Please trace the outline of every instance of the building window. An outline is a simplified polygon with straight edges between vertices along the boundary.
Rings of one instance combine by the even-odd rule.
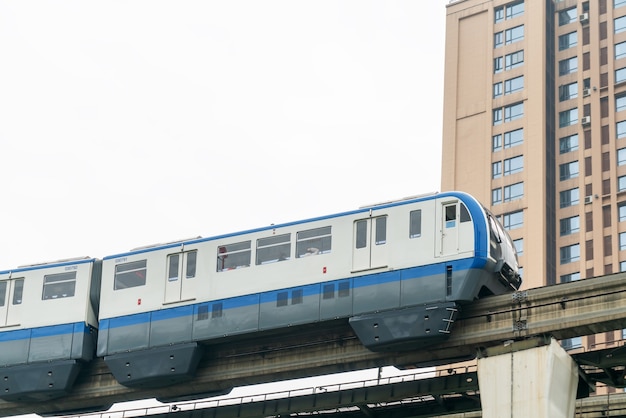
[[[621,138],[626,137],[626,121],[620,121],[622,122],[617,122],[616,127],[616,134],[617,138]]]
[[[504,202],[508,202],[522,198],[524,193],[523,186],[523,182],[522,182],[504,187]]]
[[[524,39],[524,24],[519,26],[507,29],[504,31],[505,43],[507,45],[520,41]]]
[[[519,145],[523,144],[523,128],[522,128],[504,133],[504,148],[510,148]]]
[[[626,148],[622,148],[617,150],[617,164],[618,166],[625,165],[626,163]]]
[[[574,134],[569,136],[565,137],[559,139],[559,150],[561,154],[578,150],[578,134]]]
[[[566,190],[560,192],[560,208],[563,208],[576,205],[579,203],[579,189],[577,188]]]
[[[623,202],[618,205],[618,220],[619,222],[623,222],[626,221],[626,202]]]
[[[502,203],[502,190],[501,188],[497,188],[492,190],[492,205],[496,205]]]
[[[573,99],[578,97],[578,83],[576,82],[571,83],[559,86],[559,101],[563,101]]]
[[[574,245],[565,246],[560,248],[560,264],[566,264],[580,260],[580,244],[572,244]]]
[[[510,70],[519,66],[523,65],[524,61],[524,52],[525,51],[521,50],[516,52],[505,55],[505,70]]]
[[[523,225],[523,211],[518,211],[514,212],[508,213],[502,216],[502,223],[503,227],[507,230],[511,230],[521,228]]]
[[[493,125],[496,126],[502,123],[503,119],[503,112],[501,108],[497,109],[494,109],[493,112]]]
[[[559,26],[562,26],[576,21],[577,17],[577,11],[576,7],[572,7],[574,8],[567,9],[559,12]]]
[[[523,75],[505,81],[504,84],[504,94],[510,94],[524,89],[524,77]]]
[[[580,220],[578,215],[571,217],[565,218],[560,220],[560,235],[563,236],[569,235],[574,233],[578,233],[580,230]]]
[[[626,5],[626,0],[613,0],[613,6],[614,8],[618,8]]]
[[[493,97],[495,98],[503,95],[503,84],[502,82],[498,82],[493,84]]]
[[[576,56],[569,58],[559,61],[559,75],[561,76],[573,73],[577,71],[578,65],[577,67],[578,61],[577,56]]]
[[[494,48],[498,48],[503,46],[504,40],[504,33],[501,31],[499,32],[494,33]]]
[[[575,31],[567,34],[561,35],[560,35],[558,39],[559,51],[565,50],[576,46],[577,44],[577,32]]]
[[[519,103],[513,104],[504,107],[504,121],[509,122],[523,117],[524,113],[523,102]]]
[[[505,176],[518,173],[523,171],[523,156],[519,156],[504,160],[504,169],[503,173]]]
[[[622,176],[618,177],[618,192],[621,192],[626,190],[626,176]]]
[[[560,128],[573,125],[577,123],[578,121],[578,110],[577,108],[573,108],[565,111],[559,112],[559,124]]]
[[[501,134],[497,134],[492,137],[492,151],[498,151],[502,149],[502,136]]]
[[[499,161],[497,162],[492,163],[492,177],[493,179],[500,178],[502,175],[502,162]]]
[[[504,19],[504,6],[501,6],[494,9],[494,23],[498,23],[503,21]]]
[[[580,280],[580,272],[576,272],[574,273],[566,274],[561,276],[561,283],[566,283],[575,281]]]
[[[621,58],[626,57],[626,42],[621,42],[616,44],[615,45],[615,58],[616,60]]]
[[[619,250],[621,251],[626,250],[626,232],[623,232],[619,234]]]
[[[626,31],[626,16],[622,16],[614,19],[614,33],[616,33],[616,34],[621,32]]]
[[[513,240],[513,243],[516,250],[516,252],[518,256],[522,256],[524,251],[523,238],[521,238],[519,239]]]
[[[615,71],[615,83],[619,83],[625,81],[626,81],[626,68],[620,68]]]
[[[573,178],[578,177],[579,173],[579,165],[577,160],[572,162],[564,163],[559,166],[560,179],[561,181]]]
[[[618,112],[624,110],[626,110],[626,93],[623,93],[619,95],[616,95],[615,99],[616,105],[616,111]]]
[[[524,13],[524,1],[522,0],[523,1],[519,1],[506,5],[506,20],[511,19],[521,15]]]
[[[503,57],[497,57],[495,58],[494,59],[494,72],[495,74],[499,73],[503,71]]]

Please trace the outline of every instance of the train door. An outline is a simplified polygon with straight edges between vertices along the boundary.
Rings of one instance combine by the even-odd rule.
[[[387,216],[379,216],[355,221],[353,235],[353,271],[365,270],[387,266]]]
[[[20,278],[18,279],[11,279],[0,282],[0,327],[5,326],[11,326],[20,324],[24,279]]]
[[[165,286],[165,298],[164,303],[172,303],[187,300],[192,300],[195,296],[194,287],[196,272],[197,251],[188,251],[168,255],[167,260],[167,270]]]
[[[440,238],[437,243],[437,252],[436,256],[444,256],[457,253],[458,251],[458,242],[459,236],[458,232],[460,219],[459,218],[459,206],[458,202],[448,202],[441,205],[441,211],[438,216],[441,221]]]

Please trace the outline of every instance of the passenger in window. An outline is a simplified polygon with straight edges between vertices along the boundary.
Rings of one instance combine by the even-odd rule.
[[[307,248],[306,252],[301,256],[304,257],[320,254],[319,253],[319,249],[314,247],[309,247],[311,248]]]

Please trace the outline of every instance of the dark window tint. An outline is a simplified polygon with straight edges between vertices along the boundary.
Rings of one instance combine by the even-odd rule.
[[[60,298],[73,297],[75,293],[76,275],[76,271],[62,273],[44,276],[44,281],[42,298],[43,300]]]
[[[138,261],[116,265],[115,267],[114,290],[124,289],[134,287],[146,285],[147,263],[146,259]]]
[[[421,210],[410,211],[410,232],[409,237],[412,238],[420,237],[421,235]]]
[[[365,248],[367,245],[367,220],[360,220],[362,221],[357,221],[356,226],[356,247],[357,249],[361,248]]]
[[[376,239],[375,241],[376,245],[381,245],[386,243],[386,225],[387,217],[379,217],[381,218],[376,218]]]
[[[6,296],[7,290],[7,282],[5,281],[1,282],[0,283],[0,307],[6,306],[5,305]]]
[[[23,291],[24,283],[24,279],[18,279],[14,281],[14,292],[12,302],[13,305],[18,305],[22,304]]]

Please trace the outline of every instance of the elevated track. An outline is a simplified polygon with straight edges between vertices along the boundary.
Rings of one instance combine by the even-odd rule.
[[[191,382],[158,389],[130,389],[116,382],[102,360],[94,362],[83,370],[72,393],[66,397],[43,403],[22,404],[0,401],[0,417],[29,413],[54,414],[63,411],[105,409],[114,403],[134,400],[156,398],[164,401],[203,397],[216,393],[222,393],[233,387],[391,365],[402,367],[417,367],[449,364],[462,359],[470,359],[489,351],[505,350],[508,342],[524,340],[536,336],[548,335],[561,339],[626,328],[626,273],[601,277],[482,299],[465,307],[454,325],[450,338],[444,344],[410,352],[371,352],[363,347],[351,330],[345,319],[261,335],[221,340],[207,345],[196,376]],[[596,380],[619,378],[619,362],[600,358],[587,360],[588,366],[594,370]]]

